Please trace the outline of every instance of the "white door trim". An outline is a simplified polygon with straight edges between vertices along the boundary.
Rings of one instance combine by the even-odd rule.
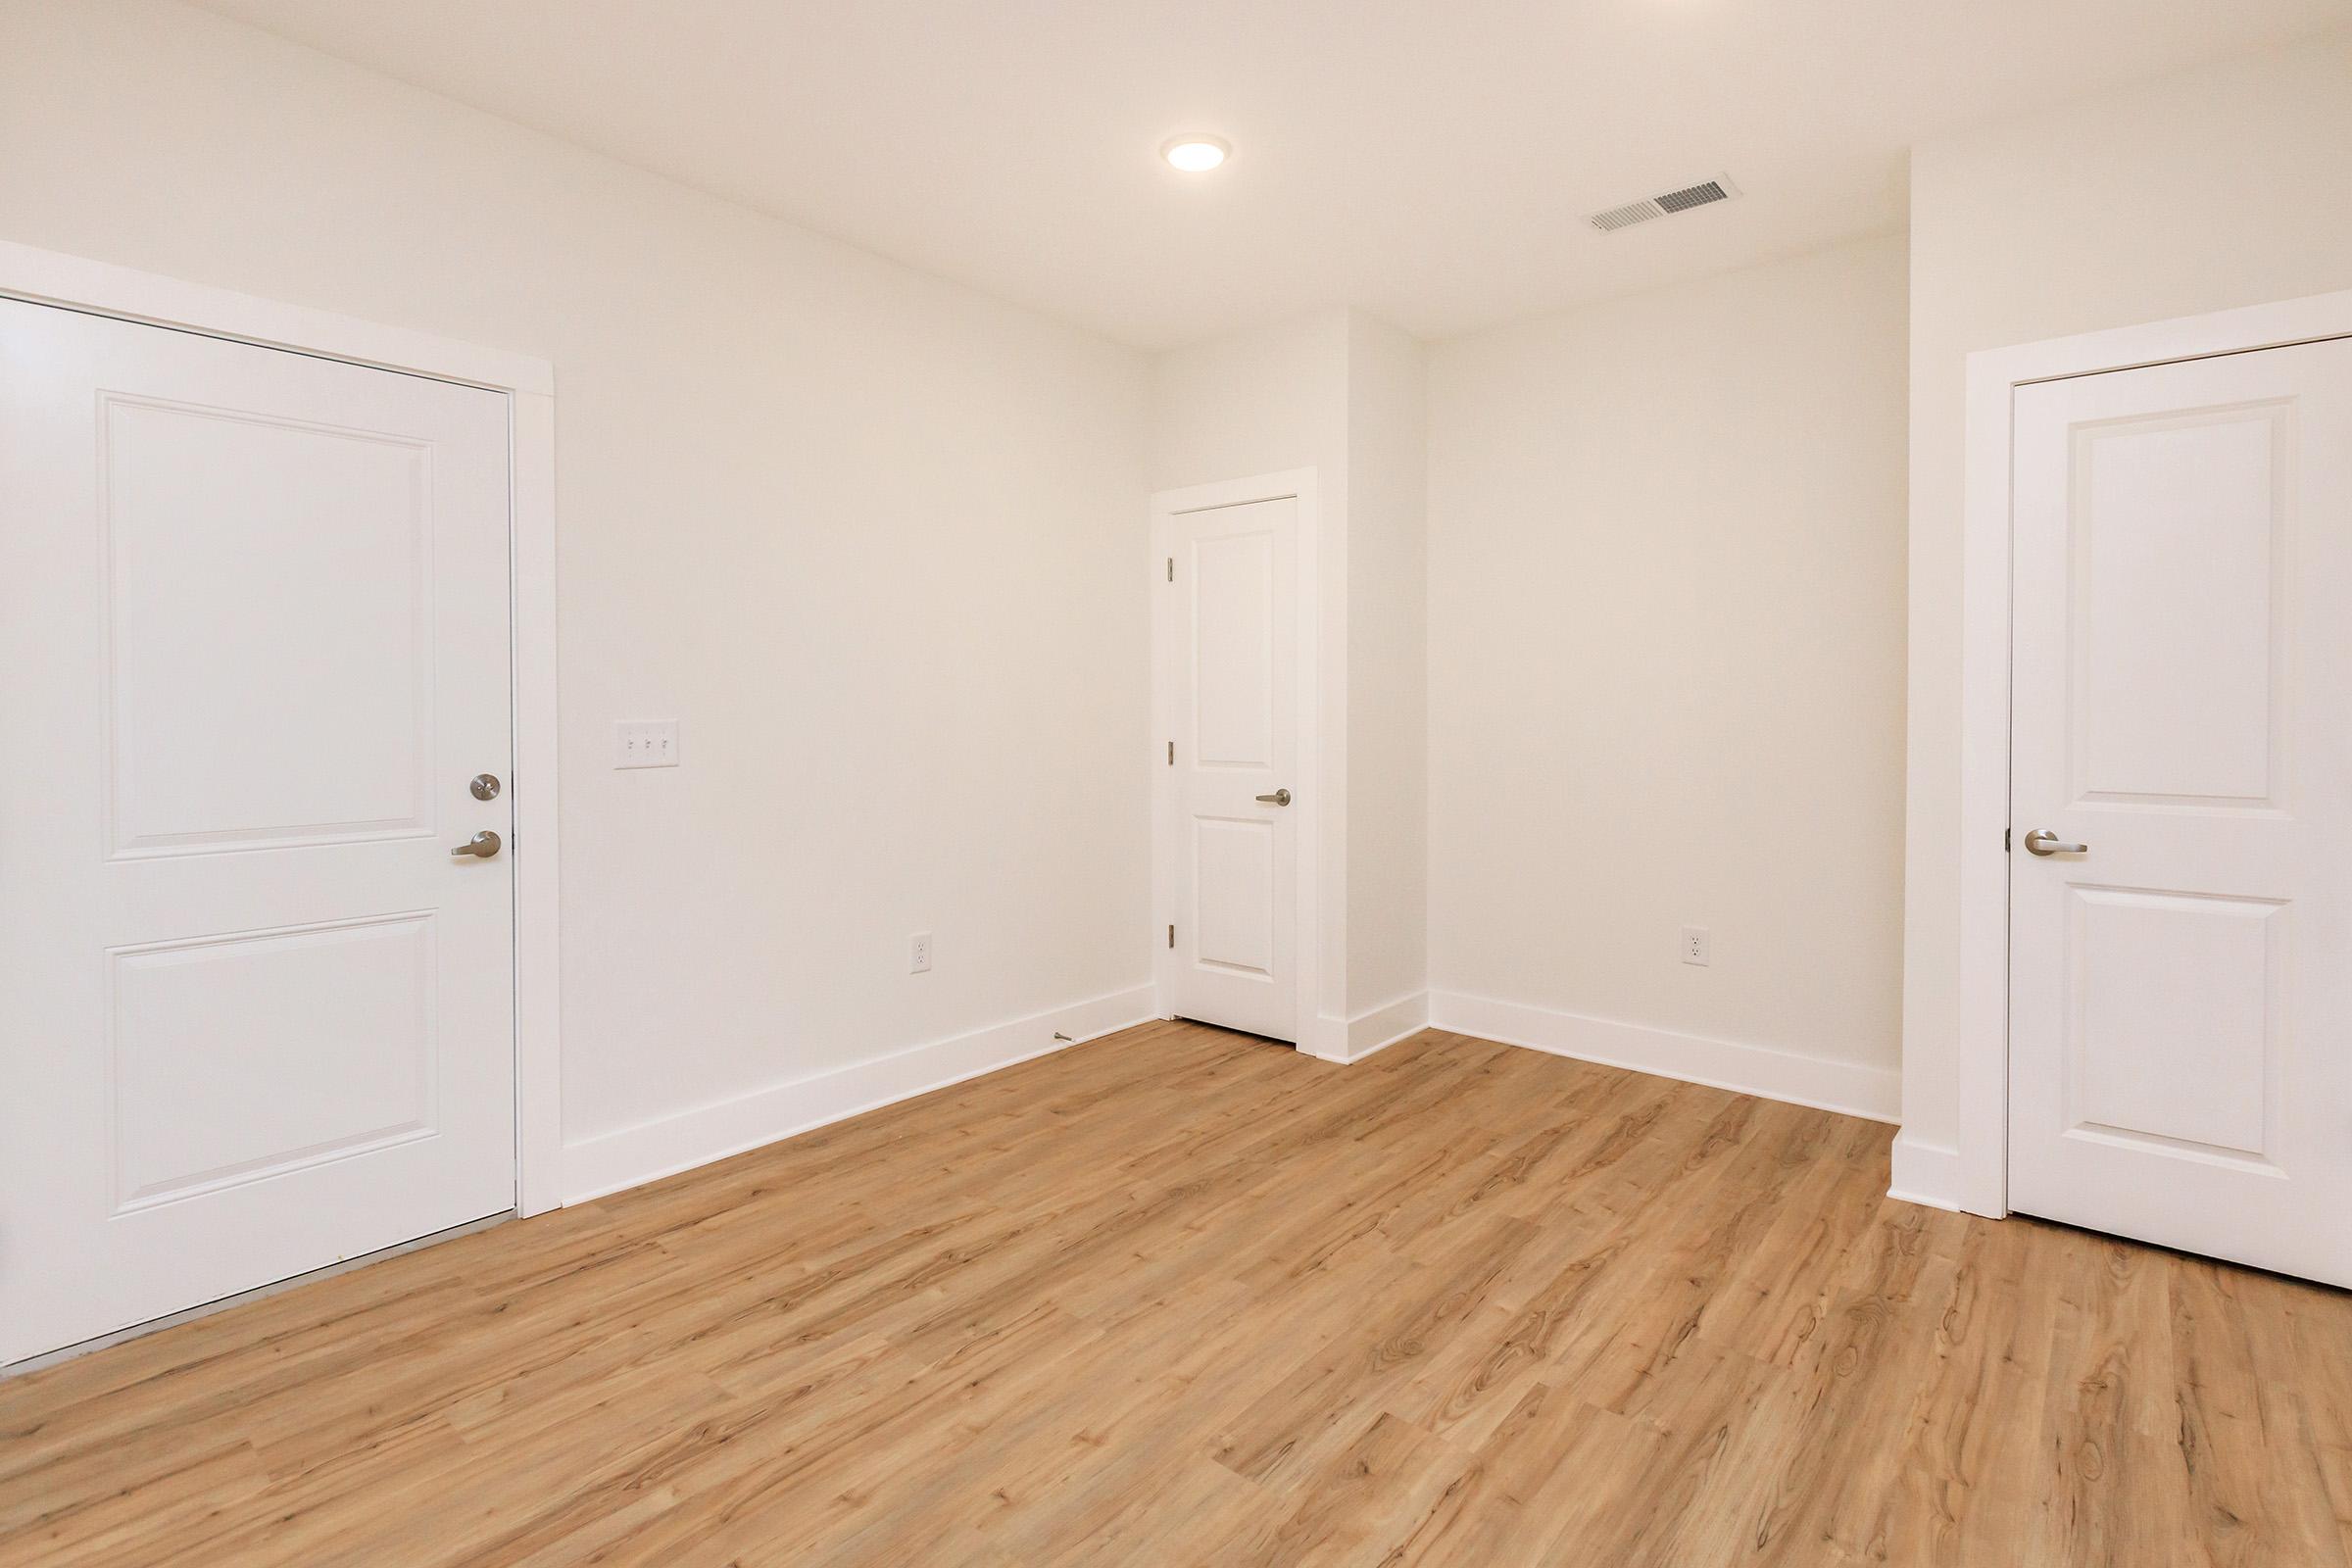
[[[560,1206],[562,1151],[558,892],[558,674],[553,367],[545,361],[147,273],[101,262],[0,241],[0,296],[482,387],[506,394],[510,413],[514,710],[514,831],[517,1213],[529,1215]]]
[[[1172,554],[1171,519],[1182,514],[1286,498],[1297,501],[1297,681],[1296,704],[1297,788],[1296,1046],[1312,1054],[1327,1054],[1320,1024],[1322,900],[1319,848],[1338,804],[1327,788],[1321,740],[1320,678],[1325,660],[1319,614],[1319,529],[1315,469],[1302,468],[1154,493],[1149,507],[1150,581],[1164,588],[1164,561]],[[1152,595],[1152,932],[1162,931],[1173,919],[1175,793],[1162,749],[1174,729],[1173,661],[1178,649],[1164,595]],[[1152,941],[1155,1014],[1173,1017],[1174,958],[1163,939]]]
[[[1961,626],[1960,968],[1958,997],[1959,1089],[1956,1190],[1946,1196],[1965,1211],[1997,1218],[2008,1214],[2009,858],[2003,847],[2010,808],[2012,495],[2013,398],[2021,385],[2352,335],[2352,290],[1976,353],[1968,358]]]

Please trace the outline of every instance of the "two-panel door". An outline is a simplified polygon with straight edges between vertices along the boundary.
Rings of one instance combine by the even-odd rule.
[[[1168,899],[1169,1011],[1182,1016],[1283,1040],[1298,1036],[1298,811],[1294,808],[1298,736],[1298,500],[1285,497],[1179,513],[1166,520],[1162,540],[1169,575],[1161,587],[1160,676],[1169,726],[1159,852]]]
[[[0,304],[0,982],[5,988],[5,1149],[0,1157],[0,1362],[35,1354],[513,1207],[514,1189],[512,860],[476,835],[510,834],[509,422],[500,393],[26,303]]]
[[[2335,340],[2022,386],[2015,402],[2009,1202],[2019,1210],[2340,1285],[2352,1285],[2352,341]]]

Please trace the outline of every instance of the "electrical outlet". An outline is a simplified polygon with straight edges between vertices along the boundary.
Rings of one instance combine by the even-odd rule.
[[[929,932],[913,934],[909,941],[909,973],[927,973],[932,968],[932,937]]]
[[[1680,956],[1682,961],[1688,964],[1704,966],[1710,963],[1710,939],[1708,928],[1693,926],[1684,926],[1681,931]]]
[[[679,762],[679,723],[675,720],[647,722],[625,722],[615,725],[615,749],[614,767],[618,769],[677,766]]]

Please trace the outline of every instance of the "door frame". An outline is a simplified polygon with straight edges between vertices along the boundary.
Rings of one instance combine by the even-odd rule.
[[[2008,1132],[2011,724],[2014,399],[2019,386],[2352,336],[2352,290],[1973,353],[1968,358],[1962,562],[1959,859],[1958,1108],[1955,1190],[1948,1196],[1966,1212],[1996,1218],[2008,1215]]]
[[[1327,1055],[1319,1027],[1323,885],[1319,845],[1342,816],[1327,785],[1321,717],[1324,656],[1321,631],[1320,550],[1316,469],[1308,467],[1156,492],[1149,503],[1149,580],[1154,591],[1167,585],[1163,564],[1173,553],[1173,519],[1180,514],[1289,498],[1297,503],[1295,747],[1298,780],[1296,785],[1295,1047],[1308,1054]],[[1172,597],[1153,591],[1152,618],[1152,902],[1154,935],[1174,920],[1176,795],[1163,747],[1174,731],[1174,671],[1178,641]],[[1162,940],[1152,940],[1154,1011],[1159,1017],[1174,1017],[1175,956]]]
[[[0,240],[0,296],[482,388],[506,396],[509,419],[511,604],[514,738],[514,1034],[516,1212],[524,1217],[562,1206],[561,1037],[558,874],[558,646],[557,639],[554,371],[549,362]]]

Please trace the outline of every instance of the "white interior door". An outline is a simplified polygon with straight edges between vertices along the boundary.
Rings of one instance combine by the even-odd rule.
[[[1284,1040],[1297,1039],[1298,817],[1291,788],[1297,779],[1298,597],[1298,502],[1282,498],[1175,514],[1161,542],[1173,575],[1164,586],[1161,669],[1171,785],[1158,827],[1168,900],[1167,1006],[1174,1014]]]
[[[2025,386],[2016,393],[2010,1121],[2010,1203],[2016,1209],[2270,1269],[2352,1286],[2352,341],[2333,341]]]
[[[475,798],[473,776],[510,771],[508,411],[502,394],[45,307],[0,300],[0,986],[7,998],[0,1245],[0,1360],[18,1359],[510,1208],[514,1201],[511,859],[451,855],[452,846],[511,830],[509,795]]]

